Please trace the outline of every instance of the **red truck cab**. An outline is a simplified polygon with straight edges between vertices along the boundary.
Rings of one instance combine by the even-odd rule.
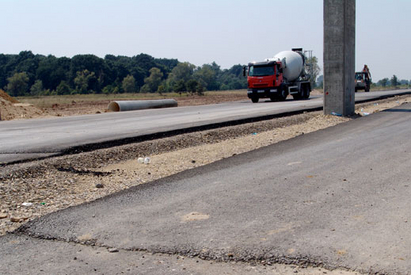
[[[248,90],[247,95],[254,103],[258,102],[258,98],[269,98],[274,101],[275,100],[285,100],[288,94],[286,90],[284,89],[282,84],[283,82],[282,63],[279,61],[265,61],[261,62],[253,62],[248,64],[248,70],[244,70],[244,74],[247,75],[248,86]]]

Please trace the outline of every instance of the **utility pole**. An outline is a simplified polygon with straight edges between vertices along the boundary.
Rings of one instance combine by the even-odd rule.
[[[324,114],[333,114],[345,116],[353,115],[355,111],[355,23],[356,0],[324,0],[324,94]]]

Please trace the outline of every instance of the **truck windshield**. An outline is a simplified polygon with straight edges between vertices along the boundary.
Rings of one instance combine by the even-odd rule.
[[[272,66],[250,66],[249,71],[249,76],[263,76],[274,75],[274,67]]]
[[[355,78],[356,76],[356,80],[363,80],[363,74],[361,73],[356,73]]]

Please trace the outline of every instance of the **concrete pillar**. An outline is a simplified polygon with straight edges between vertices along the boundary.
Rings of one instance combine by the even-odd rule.
[[[324,62],[324,114],[336,114],[346,116],[353,115],[355,111],[355,4],[355,0],[324,0],[324,54],[323,58]]]

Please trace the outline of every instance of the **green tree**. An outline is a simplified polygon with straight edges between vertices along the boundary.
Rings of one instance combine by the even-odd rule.
[[[207,64],[204,64],[203,66],[194,72],[193,77],[205,87],[211,90],[215,85],[217,79],[216,78],[216,72],[211,65]]]
[[[186,86],[184,80],[180,80],[176,82],[173,87],[173,90],[177,92],[181,95],[181,93],[186,91]]]
[[[388,83],[389,79],[388,78],[384,78],[382,79],[377,82],[378,84],[379,85],[383,87],[386,87]]]
[[[150,74],[150,76],[145,78],[144,81],[146,87],[142,90],[150,92],[155,92],[159,89],[158,88],[162,81],[163,74],[160,70],[159,68],[154,67],[149,70]]]
[[[228,90],[239,89],[243,89],[247,88],[247,78],[243,76],[243,65],[237,64],[239,65],[234,65],[234,66],[227,70],[223,70],[218,78],[218,82],[217,82],[219,90]]]
[[[193,94],[195,93],[197,88],[198,83],[196,80],[192,79],[191,79],[186,82],[186,87],[187,91]]]
[[[29,88],[34,84],[36,76],[36,70],[38,66],[40,59],[45,57],[39,55],[35,55],[30,51],[21,51],[17,57],[18,62],[15,67],[14,72],[24,72],[27,74],[28,78],[29,79],[27,83]]]
[[[174,90],[174,85],[176,84],[175,80],[171,77],[171,73],[169,76],[164,82],[165,91],[168,92],[173,92]]]
[[[408,80],[402,79],[403,80],[399,80],[399,84],[401,85],[408,86],[409,83]]]
[[[161,95],[166,92],[165,86],[163,85],[159,85],[157,91],[160,95]]]
[[[66,81],[68,80],[68,74],[70,67],[71,60],[67,57],[57,58],[51,55],[42,58],[39,63],[36,72],[36,79],[42,81],[44,89],[56,90],[57,87],[63,80]]]
[[[141,87],[140,92],[143,93],[150,93],[151,91],[150,86],[147,84],[145,84]]]
[[[78,76],[78,72],[84,72],[87,70],[89,73],[94,75],[88,79],[86,91],[89,90],[93,90],[99,92],[101,89],[100,85],[104,86],[104,84],[109,84],[104,82],[104,71],[108,71],[107,65],[104,60],[94,55],[90,54],[84,55],[76,55],[72,57],[70,65],[70,73],[69,71],[70,80],[75,80]],[[76,87],[78,85],[75,83]],[[83,89],[83,93],[85,92]]]
[[[311,87],[314,88],[316,87],[316,81],[319,74],[321,70],[318,64],[318,58],[314,56],[310,57],[312,58],[307,58],[306,62],[307,66],[307,73],[308,73],[310,77],[309,80],[311,84]]]
[[[43,89],[43,85],[41,80],[36,80],[34,84],[31,86],[30,90],[30,94],[33,95],[40,95],[42,93]]]
[[[19,73],[15,73],[12,77],[7,78],[8,82],[8,84],[6,87],[6,91],[12,96],[22,96],[26,94],[28,90],[28,84],[29,78],[27,74],[28,73],[23,72]]]
[[[169,75],[168,79],[169,79],[174,83],[176,83],[180,81],[186,82],[192,78],[193,72],[195,68],[195,66],[194,65],[187,62],[183,62],[185,63],[180,63],[175,67],[173,69]]]
[[[222,72],[220,67],[216,62],[212,62],[211,64],[211,68],[214,70],[215,74],[215,81],[213,81],[210,85],[210,82],[206,88],[209,90],[220,90],[221,82],[220,77],[221,79]]]
[[[196,91],[198,95],[203,96],[204,94],[204,88],[202,84],[200,83],[198,83],[196,87]]]
[[[116,86],[116,88],[115,86],[112,92],[113,94],[117,94],[121,92],[120,91],[119,87]]]
[[[0,87],[6,87],[8,84],[8,77],[12,76],[17,72],[26,72],[28,79],[25,94],[29,94],[31,88],[34,84],[36,80],[41,80],[43,85],[43,95],[46,90],[56,91],[59,84],[64,80],[70,87],[70,91],[83,87],[79,82],[77,72],[83,72],[87,69],[90,73],[94,73],[94,77],[88,79],[87,88],[82,90],[83,93],[92,90],[97,93],[102,91],[103,87],[112,86],[114,92],[114,86],[121,90],[123,79],[128,75],[132,75],[135,79],[136,85],[136,89],[144,84],[144,79],[150,76],[150,68],[157,67],[163,74],[163,78],[167,79],[172,69],[179,64],[178,59],[157,59],[146,54],[142,54],[132,57],[108,55],[103,59],[93,55],[77,55],[70,58],[64,57],[58,58],[51,55],[46,56],[40,55],[36,55],[29,51],[23,51],[18,54],[0,54]],[[172,85],[164,85],[167,91]],[[73,82],[77,77],[77,83]]]
[[[391,86],[395,87],[399,85],[398,79],[396,75],[393,75],[393,76],[390,81],[391,82]]]
[[[109,94],[113,93],[114,87],[110,85],[108,85],[102,89],[102,93],[105,94]]]
[[[84,94],[88,92],[89,84],[90,81],[96,78],[94,72],[91,72],[86,69],[82,71],[78,71],[77,74],[76,79],[75,77],[74,82],[76,86],[76,92],[82,94]]]
[[[223,84],[220,86],[220,90],[225,91],[230,89],[230,88],[227,84]]]
[[[169,91],[175,91],[180,93],[186,91],[186,82],[192,79],[193,74],[195,67],[194,65],[187,62],[183,62],[185,63],[180,63],[172,69],[171,73],[168,76],[166,83],[166,90]]]
[[[56,89],[56,93],[59,95],[63,95],[70,94],[70,88],[68,84],[67,84],[65,80],[61,81],[59,85],[58,85]]]
[[[131,75],[129,75],[125,77],[122,82],[122,87],[125,93],[135,93],[136,91],[136,83],[135,78]]]

